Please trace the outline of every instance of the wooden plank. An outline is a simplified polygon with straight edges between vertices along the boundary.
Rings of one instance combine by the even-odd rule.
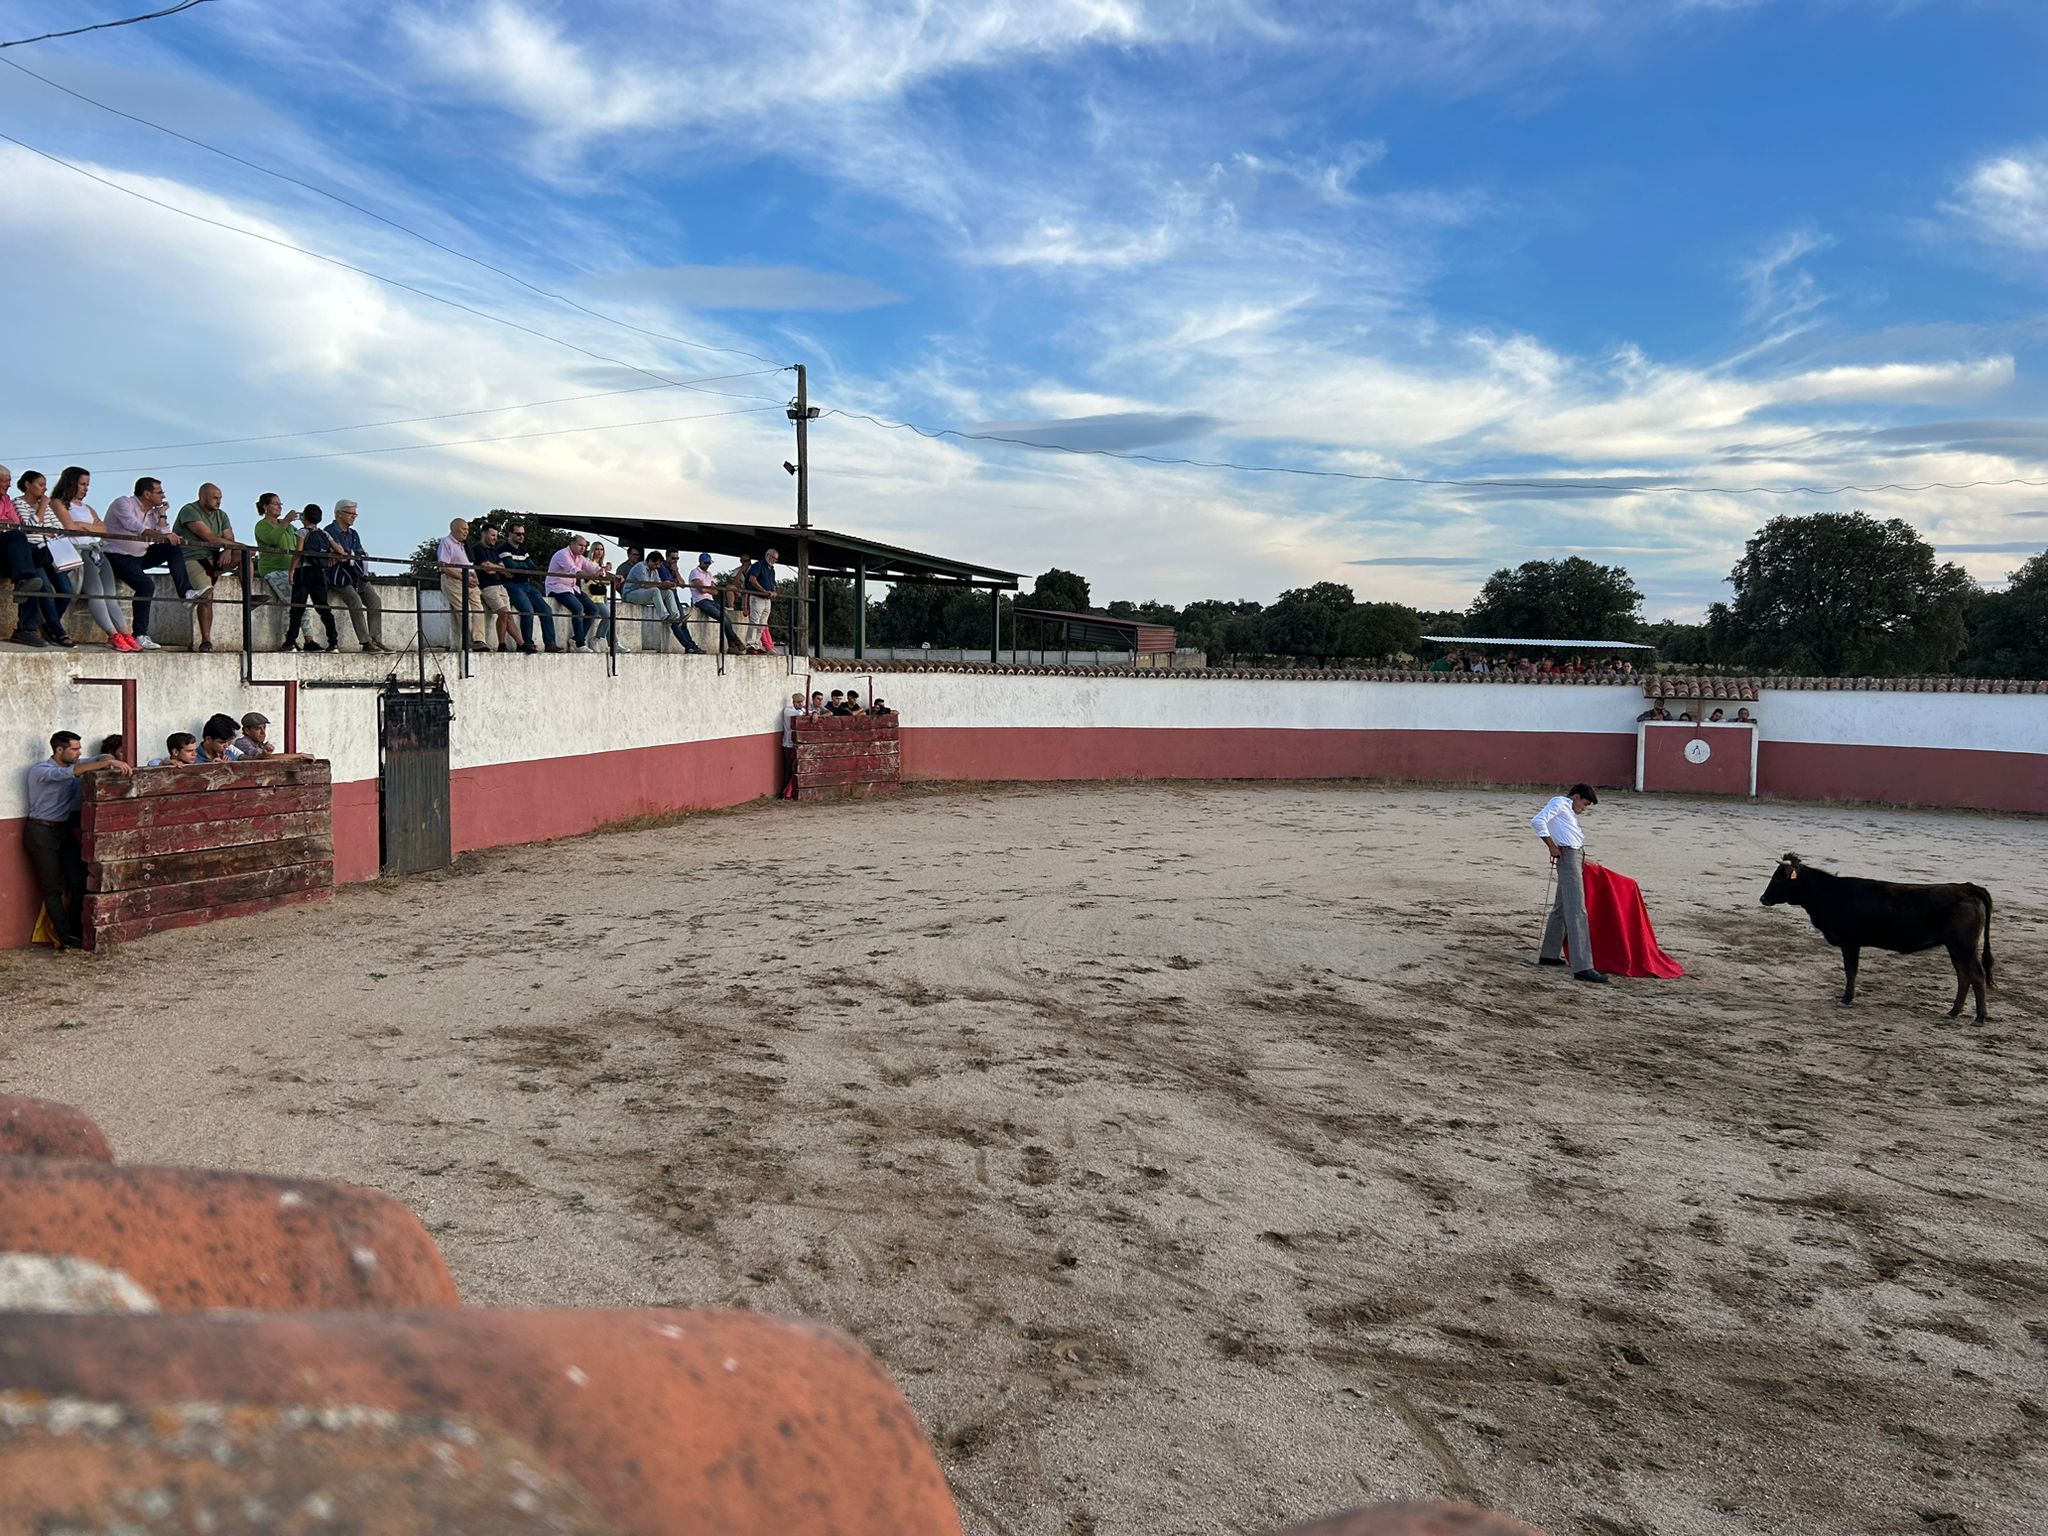
[[[265,870],[283,869],[332,859],[332,833],[286,838],[273,838],[227,846],[163,852],[125,860],[101,860],[88,864],[88,890],[95,892],[124,891],[176,885]]]
[[[868,797],[893,793],[900,789],[900,784],[896,782],[811,787],[799,786],[798,798],[819,801],[827,801]]]
[[[124,921],[103,929],[88,928],[88,948],[101,949],[136,940],[154,933],[256,914],[273,909],[328,899],[332,894],[332,887],[320,887],[214,907],[166,913],[154,917]]]
[[[857,783],[900,783],[900,773],[878,771],[872,768],[845,767],[821,770],[814,773],[798,775],[797,781],[800,791],[805,787],[839,785]]]
[[[85,811],[93,833],[240,818],[262,815],[331,810],[332,789],[325,785],[297,785],[89,803]]]
[[[316,758],[279,764],[251,761],[138,770],[134,775],[102,774],[92,776],[88,782],[87,799],[108,802],[189,793],[229,786],[244,788],[272,788],[290,785],[331,784],[331,764]]]
[[[331,859],[282,869],[264,870],[157,887],[87,895],[86,923],[114,928],[125,923],[170,913],[236,904],[332,884],[333,868]]]
[[[246,816],[233,819],[111,830],[94,828],[86,831],[83,855],[89,864],[96,859],[107,861],[230,846],[246,842],[325,835],[331,844],[332,815],[318,810]]]

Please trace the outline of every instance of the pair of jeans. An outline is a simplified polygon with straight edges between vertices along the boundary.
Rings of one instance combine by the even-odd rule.
[[[383,606],[376,588],[365,581],[349,584],[336,584],[331,587],[331,595],[347,607],[359,644],[365,647],[383,645],[381,630]]]
[[[61,623],[62,610],[48,594],[54,589],[37,559],[38,547],[14,526],[0,526],[0,564],[12,583],[17,609],[16,630],[32,632]]]
[[[24,847],[58,937],[63,946],[77,948],[83,945],[82,927],[86,872],[76,829],[72,825],[30,821],[24,823]]]
[[[284,642],[287,647],[297,642],[304,621],[308,600],[316,608],[324,626],[329,649],[338,649],[338,633],[335,619],[329,601],[329,589],[325,575],[316,562],[302,560],[290,584],[291,607]]]
[[[149,632],[155,581],[148,573],[151,567],[161,567],[170,572],[172,564],[171,545],[154,543],[147,554],[138,556],[106,551],[105,555],[113,572],[133,593],[132,633],[139,637],[146,636]]]
[[[637,605],[657,607],[665,623],[687,652],[701,653],[701,649],[689,634],[682,608],[674,591],[655,587],[626,588],[621,594],[621,601]]]
[[[691,604],[693,610],[711,617],[720,625],[729,647],[734,650],[745,650],[746,646],[725,610],[715,599],[699,598]]]
[[[561,605],[569,616],[572,648],[581,648],[604,637],[604,629],[598,606],[588,595],[579,590],[551,593],[555,602]]]
[[[518,613],[522,643],[529,646],[533,645],[533,622],[538,617],[545,647],[551,650],[558,644],[552,611],[547,605],[541,592],[531,582],[514,579],[507,582],[505,589],[514,609]]]

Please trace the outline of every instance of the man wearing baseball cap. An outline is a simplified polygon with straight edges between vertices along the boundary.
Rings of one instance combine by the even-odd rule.
[[[711,571],[714,556],[709,553],[702,553],[696,566],[689,572],[688,581],[692,609],[714,619],[721,627],[728,647],[736,653],[747,649],[726,611],[716,598],[717,582]]]

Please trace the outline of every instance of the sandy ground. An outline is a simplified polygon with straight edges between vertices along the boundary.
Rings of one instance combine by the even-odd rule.
[[[876,1351],[929,1425],[973,1533],[1251,1532],[1381,1497],[1464,1494],[1564,1533],[2015,1533],[2048,1530],[2048,1169],[2046,822],[1956,815],[1611,798],[1588,818],[1594,856],[1638,877],[1687,980],[1590,988],[1528,966],[1545,882],[1527,795],[1352,785],[966,789],[849,806],[767,806],[466,860],[447,876],[348,889],[327,906],[159,938],[102,962],[0,955],[0,1081],[85,1106],[127,1157],[332,1176],[384,1187],[423,1215],[472,1303],[734,1305],[830,1320]],[[1981,881],[1994,891],[2001,986],[1988,1028],[1949,1022],[1946,958],[1867,956],[1859,1005],[1838,1010],[1839,965],[1801,915],[1756,904],[1779,849],[1846,872]]]

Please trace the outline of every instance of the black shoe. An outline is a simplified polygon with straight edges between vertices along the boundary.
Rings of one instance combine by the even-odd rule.
[[[1578,981],[1600,984],[1609,984],[1610,977],[1596,970],[1589,969],[1574,972],[1574,979]]]
[[[1536,963],[1540,966],[1553,967],[1562,967],[1567,963],[1563,958],[1539,957]]]
[[[326,649],[309,638],[303,642],[303,649],[309,653],[318,653]]]
[[[49,643],[62,648],[75,648],[77,643],[64,631],[60,628],[46,628],[40,632]]]
[[[214,650],[213,643],[209,640],[202,640],[195,649],[201,652],[210,652]]]
[[[279,652],[294,652],[300,649],[299,644],[296,640],[288,640],[281,642],[278,648]]]
[[[30,629],[19,629],[10,636],[11,643],[32,648],[47,648],[48,643],[42,635]]]
[[[538,648],[532,643],[522,643],[518,648],[519,652],[523,654],[536,654]]]

